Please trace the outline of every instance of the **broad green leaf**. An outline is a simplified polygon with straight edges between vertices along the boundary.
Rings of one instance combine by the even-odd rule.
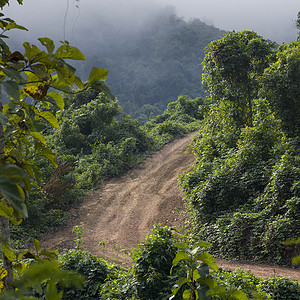
[[[17,83],[9,80],[10,81],[4,81],[4,87],[8,95],[14,99],[17,100],[19,99],[20,95],[19,87]]]
[[[0,167],[0,174],[3,176],[15,179],[23,179],[27,177],[27,175],[25,171],[21,168],[15,165],[11,164],[7,164]]]
[[[44,148],[43,150],[39,152],[40,155],[45,157],[56,167],[57,167],[56,160],[55,161],[55,156],[49,148]]]
[[[23,26],[17,24],[13,22],[9,23],[5,28],[6,31],[9,30],[16,28],[17,29],[28,31],[28,29]]]
[[[16,256],[12,249],[7,246],[8,245],[3,244],[2,246],[2,250],[5,255],[10,261],[14,261],[16,260]]]
[[[40,64],[33,64],[35,65],[31,65],[30,67],[33,72],[38,78],[43,79],[47,78],[48,74],[47,75],[47,71],[44,65]]]
[[[189,260],[190,258],[187,253],[180,251],[178,252],[177,252],[176,256],[173,260],[172,265],[175,266],[182,260]]]
[[[30,132],[29,135],[34,137],[35,138],[43,144],[46,145],[46,140],[43,135],[38,132]]]
[[[84,89],[84,86],[80,78],[76,76],[75,77],[74,81],[78,88],[80,89]]]
[[[108,70],[107,69],[103,69],[95,67],[93,67],[89,75],[89,81],[88,83],[89,85],[97,80],[104,80],[106,79],[108,74]]]
[[[41,246],[40,242],[38,241],[40,240],[34,239],[35,251],[36,249],[37,255],[39,253]]]
[[[68,93],[73,92],[73,87],[68,84],[64,81],[60,79],[59,80],[57,75],[56,75],[52,77],[54,78],[54,79],[51,84],[51,88],[52,86],[53,88],[58,90],[61,91]]]
[[[198,271],[196,268],[193,272],[193,280],[196,281],[200,278],[202,277],[200,276]]]
[[[218,270],[218,266],[216,265],[215,260],[212,255],[206,252],[202,254],[200,254],[197,258],[197,260],[201,260],[202,261],[209,266],[212,270],[216,271]]]
[[[17,220],[14,214],[14,210],[13,207],[7,206],[5,203],[1,202],[0,203],[0,216],[2,216],[10,220],[14,225],[17,225],[21,222]]]
[[[19,214],[23,217],[27,217],[28,215],[27,209],[25,204],[24,203],[25,198],[25,194],[22,188],[17,184],[10,182],[6,182],[4,185],[3,182],[0,182],[0,190],[2,195],[9,201],[10,205],[14,207]]]
[[[46,47],[47,50],[50,55],[52,54],[55,48],[55,46],[52,40],[48,38],[38,38],[38,39],[41,43],[42,45]]]
[[[182,277],[178,280],[177,285],[178,283],[178,291],[182,285],[189,282],[190,281],[186,278]]]
[[[222,286],[219,286],[217,285],[213,287],[210,287],[210,290],[205,294],[208,296],[218,296],[222,299],[228,299],[228,297],[226,297],[227,292],[226,291],[226,287]]]
[[[4,74],[13,79],[15,79],[19,81],[24,81],[24,80],[20,74],[16,69],[12,68],[3,68],[2,70]]]
[[[28,60],[30,61],[32,58],[41,53],[41,50],[37,47],[35,45],[31,46],[28,42],[24,42],[26,43],[23,43],[23,45],[25,49],[25,53]]]
[[[208,248],[212,246],[213,245],[205,241],[201,241],[195,244],[195,246],[202,248]]]
[[[48,111],[44,111],[39,113],[39,116],[46,120],[51,126],[58,129],[59,128],[58,121],[56,118],[51,112]]]
[[[47,95],[48,96],[55,100],[56,104],[58,108],[58,109],[63,110],[64,108],[64,101],[62,95],[58,93],[54,92],[51,92],[47,93]]]
[[[218,285],[215,278],[213,278],[209,276],[208,275],[204,281],[203,281],[210,289],[214,289],[214,288],[218,287]]]
[[[1,111],[0,113],[0,123],[4,125],[8,123],[8,119]]]
[[[61,45],[57,50],[54,55],[55,58],[69,59],[76,60],[86,60],[85,56],[75,47],[68,45]]]
[[[193,297],[193,293],[192,291],[188,289],[189,290],[185,290],[183,293],[182,298],[184,300],[190,300],[194,299],[191,297]]]
[[[207,264],[203,263],[197,268],[199,274],[203,280],[204,279],[208,276],[206,275],[209,275],[209,268]]]
[[[230,292],[230,297],[231,299],[242,300],[248,300],[248,298],[246,294],[242,291],[241,290],[237,290],[235,291],[231,293]]]
[[[109,100],[114,101],[116,98],[111,91],[107,85],[104,81],[101,81],[99,84],[99,88],[101,91],[101,92],[105,93],[105,94],[108,98]]]
[[[47,256],[49,258],[53,259],[57,259],[58,257],[59,252],[58,251],[50,250],[43,249],[39,254],[43,256]]]

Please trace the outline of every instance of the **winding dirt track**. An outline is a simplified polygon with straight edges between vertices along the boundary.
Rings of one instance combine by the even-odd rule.
[[[166,146],[160,151],[147,159],[141,164],[121,177],[112,179],[104,182],[97,189],[90,192],[79,206],[72,208],[70,219],[66,227],[57,232],[45,235],[42,239],[42,244],[44,248],[61,250],[75,247],[75,234],[71,232],[75,225],[84,226],[85,230],[83,241],[83,249],[99,256],[103,256],[117,263],[130,264],[130,258],[119,250],[125,248],[129,250],[137,246],[153,228],[153,224],[158,223],[179,228],[184,224],[185,218],[183,200],[183,195],[178,186],[178,175],[182,172],[188,170],[195,160],[193,154],[185,152],[194,134],[190,134]],[[229,263],[218,259],[217,264],[224,269],[236,269],[239,265],[246,271],[250,270],[254,274],[261,277],[287,276],[300,281],[300,270],[263,265],[264,266],[237,263]],[[98,246],[99,242],[105,242],[106,246]]]

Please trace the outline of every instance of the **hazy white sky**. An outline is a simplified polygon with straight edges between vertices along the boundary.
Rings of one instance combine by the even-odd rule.
[[[162,6],[174,6],[178,16],[182,17],[186,20],[193,18],[199,18],[200,20],[225,30],[254,30],[265,37],[280,42],[289,42],[296,38],[297,31],[292,22],[297,18],[297,12],[300,11],[300,0],[191,0],[78,0],[24,0],[24,6],[18,6],[12,2],[11,6],[4,9],[4,13],[14,19],[19,23],[29,28],[34,35],[41,36],[57,36],[58,39],[64,39],[64,32],[67,34],[66,39],[70,40],[72,35],[76,40],[76,30],[79,28],[86,28],[85,32],[97,30],[97,21],[104,18],[113,24],[113,26],[140,23],[148,14],[155,13]],[[78,3],[79,9],[75,8]]]

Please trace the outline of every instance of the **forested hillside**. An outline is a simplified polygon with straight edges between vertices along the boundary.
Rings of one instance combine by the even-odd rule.
[[[214,103],[207,110],[203,125],[193,143],[193,150],[198,158],[193,171],[181,177],[181,186],[187,195],[196,237],[212,242],[215,253],[228,258],[257,260],[289,265],[293,257],[299,253],[299,245],[284,245],[284,241],[296,239],[300,236],[300,196],[299,192],[300,174],[299,145],[300,121],[300,51],[299,42],[294,42],[289,45],[283,44],[278,49],[251,30],[238,33],[231,32],[221,39],[213,42],[208,46],[204,64],[204,84]]]
[[[252,31],[229,32],[223,37],[222,32],[197,20],[186,22],[171,15],[154,18],[143,31],[123,36],[116,45],[113,35],[91,61],[103,68],[93,67],[87,76],[83,64],[78,64],[80,71],[88,80],[84,82],[71,64],[86,59],[80,50],[63,41],[58,48],[50,38],[39,38],[38,46],[25,42],[21,51],[11,51],[5,40],[11,29],[27,30],[0,13],[0,83],[9,98],[4,106],[0,89],[0,217],[2,261],[0,272],[0,300],[63,299],[104,299],[147,300],[182,299],[186,300],[207,299],[300,299],[300,284],[285,278],[260,279],[247,272],[227,272],[219,269],[211,253],[224,257],[286,265],[299,264],[300,206],[300,40],[278,46]],[[199,130],[191,146],[198,159],[191,171],[181,176],[180,185],[186,196],[185,201],[189,214],[184,232],[154,223],[153,232],[130,253],[132,265],[126,268],[106,261],[83,249],[84,228],[80,225],[73,228],[75,249],[64,249],[61,253],[42,248],[37,238],[43,233],[56,230],[66,222],[72,205],[81,201],[86,193],[106,179],[119,176],[173,140],[195,130]],[[208,97],[198,97],[202,92],[200,84],[201,70],[200,64],[203,59],[203,85]],[[127,113],[135,112],[145,124],[141,124]],[[106,82],[108,71],[102,67],[110,67],[112,75]],[[0,1],[1,8],[9,4],[10,0]],[[300,13],[296,25],[300,31]],[[30,241],[32,250],[24,249]],[[98,246],[105,246],[105,241],[99,241]],[[202,49],[207,45],[205,57]],[[93,205],[103,205],[100,200]]]
[[[106,42],[98,48],[89,50],[89,63],[110,70],[107,82],[114,94],[118,99],[124,111],[143,122],[147,121],[151,115],[156,115],[162,113],[168,103],[175,100],[179,95],[186,95],[191,98],[205,96],[201,84],[202,63],[204,56],[204,49],[211,41],[221,37],[225,32],[214,27],[209,26],[197,19],[186,22],[175,15],[164,13],[151,19],[137,32],[128,32],[118,35],[114,32],[109,32]]]

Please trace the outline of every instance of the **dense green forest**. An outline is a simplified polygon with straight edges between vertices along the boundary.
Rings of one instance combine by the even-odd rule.
[[[3,106],[1,100],[0,129],[1,170],[0,185],[1,198],[0,219],[3,263],[0,278],[0,299],[267,299],[300,299],[300,284],[285,278],[261,279],[242,271],[230,272],[219,270],[211,253],[231,259],[242,259],[288,265],[299,262],[300,140],[300,41],[278,46],[252,31],[230,32],[216,40],[210,35],[222,33],[196,20],[187,23],[175,17],[161,20],[164,29],[154,28],[139,38],[143,48],[128,47],[129,59],[123,66],[128,80],[110,83],[111,90],[121,97],[126,108],[126,101],[132,101],[137,108],[150,109],[140,118],[144,125],[124,111],[105,83],[107,69],[91,68],[87,83],[78,78],[68,60],[85,60],[82,52],[66,43],[56,49],[52,41],[46,38],[38,39],[44,51],[25,42],[25,53],[11,52],[4,41],[6,32],[12,29],[26,30],[1,14],[1,84],[10,98],[9,103]],[[122,174],[171,141],[195,130],[199,130],[191,146],[198,159],[190,172],[181,175],[180,184],[186,195],[186,204],[190,217],[188,232],[180,233],[176,229],[154,225],[153,231],[131,254],[133,265],[127,268],[112,264],[81,249],[84,228],[75,227],[76,247],[59,253],[43,249],[37,239],[33,241],[34,251],[23,250],[24,244],[31,241],[43,232],[55,230],[68,219],[68,210],[73,203],[81,200],[85,193],[107,178]],[[142,84],[136,100],[129,97],[138,81],[156,84],[155,73],[147,64],[138,71],[138,58],[143,59],[150,53],[162,65],[160,60],[170,65],[175,77],[169,77],[172,94],[159,88],[150,90]],[[201,60],[203,60],[203,84],[207,97],[200,90]],[[117,76],[116,65],[111,65],[113,76]],[[162,82],[170,76],[163,72]],[[128,73],[128,65],[132,65],[133,73]],[[0,6],[4,6],[10,1],[1,1]],[[204,57],[203,48],[207,42],[206,53]],[[183,51],[185,59],[179,63]],[[166,104],[165,112],[159,113]],[[64,94],[54,92],[64,90]]]

